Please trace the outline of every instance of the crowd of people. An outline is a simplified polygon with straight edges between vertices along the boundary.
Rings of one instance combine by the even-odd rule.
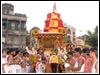
[[[59,40],[58,41],[58,37],[54,42],[54,47],[51,52],[49,51],[44,51],[44,49],[40,49],[27,47],[25,51],[24,52],[20,50],[12,50],[6,51],[8,50],[2,50],[2,73],[98,73],[99,69],[98,71],[98,49],[96,48],[86,48],[82,49],[78,47],[73,49],[74,50],[69,50],[70,48],[66,42],[64,42],[61,46]]]
[[[92,49],[86,48],[82,49],[78,47],[73,50],[69,51],[66,54],[63,50],[63,48],[61,48],[57,49],[57,47],[53,52],[49,53],[51,52],[45,52],[44,54],[43,50],[39,49],[37,50],[33,48],[34,49],[31,49],[27,48],[25,52],[23,52],[19,50],[18,51],[14,50],[10,50],[7,52],[6,50],[2,50],[2,73],[98,73],[99,69],[98,71],[98,49],[96,48],[90,48]]]

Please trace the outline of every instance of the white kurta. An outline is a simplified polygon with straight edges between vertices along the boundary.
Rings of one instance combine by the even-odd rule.
[[[76,72],[80,73],[83,73],[84,71],[84,64],[80,67],[82,68],[78,71],[75,72],[78,73]],[[75,66],[75,68],[78,67],[78,61],[76,61],[74,68]]]
[[[37,62],[36,65],[36,73],[43,73],[41,69],[42,63],[43,62]]]
[[[5,73],[8,73],[7,66],[9,65],[5,65],[1,67],[3,68]],[[7,63],[7,58],[2,58],[2,62],[0,63],[4,64]]]
[[[14,67],[15,65],[16,73],[21,73],[21,66],[16,64],[15,63]]]
[[[10,65],[7,67],[8,73],[16,73],[16,69],[14,65]]]

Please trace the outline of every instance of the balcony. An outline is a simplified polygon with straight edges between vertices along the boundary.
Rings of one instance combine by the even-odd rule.
[[[2,29],[2,35],[5,36],[7,31],[6,29]]]
[[[10,30],[9,29],[8,34],[15,35],[27,35],[27,32],[25,31],[18,31],[14,30]]]
[[[3,20],[4,19],[15,20],[27,21],[27,17],[22,16],[10,15],[2,15]]]

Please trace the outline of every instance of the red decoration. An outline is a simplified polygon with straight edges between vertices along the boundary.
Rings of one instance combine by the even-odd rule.
[[[50,32],[48,31],[52,28],[53,29],[58,29],[58,32],[60,32],[60,30],[64,28],[62,19],[60,18],[60,14],[53,11],[52,13],[48,13],[47,16],[47,18],[45,22],[45,26],[43,31],[46,32]],[[55,20],[58,21],[58,25],[54,27],[50,27],[50,23],[51,21],[49,20],[53,20],[55,23]],[[52,14],[57,15],[57,18],[55,18],[51,19],[52,15]],[[53,7],[53,10],[56,10],[56,2]]]
[[[51,18],[51,14],[50,12],[47,16],[47,18]]]

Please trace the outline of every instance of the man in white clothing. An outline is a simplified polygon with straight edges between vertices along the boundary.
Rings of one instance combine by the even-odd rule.
[[[8,64],[6,56],[6,51],[4,50],[2,50],[2,73],[7,73],[7,69],[5,68],[7,68]]]
[[[14,59],[14,64],[16,71],[16,73],[21,73],[21,65],[19,65],[19,61],[21,61],[17,58]]]
[[[37,58],[36,69],[35,67],[36,73],[43,73],[41,69],[42,64],[42,60],[41,56],[38,56]]]

